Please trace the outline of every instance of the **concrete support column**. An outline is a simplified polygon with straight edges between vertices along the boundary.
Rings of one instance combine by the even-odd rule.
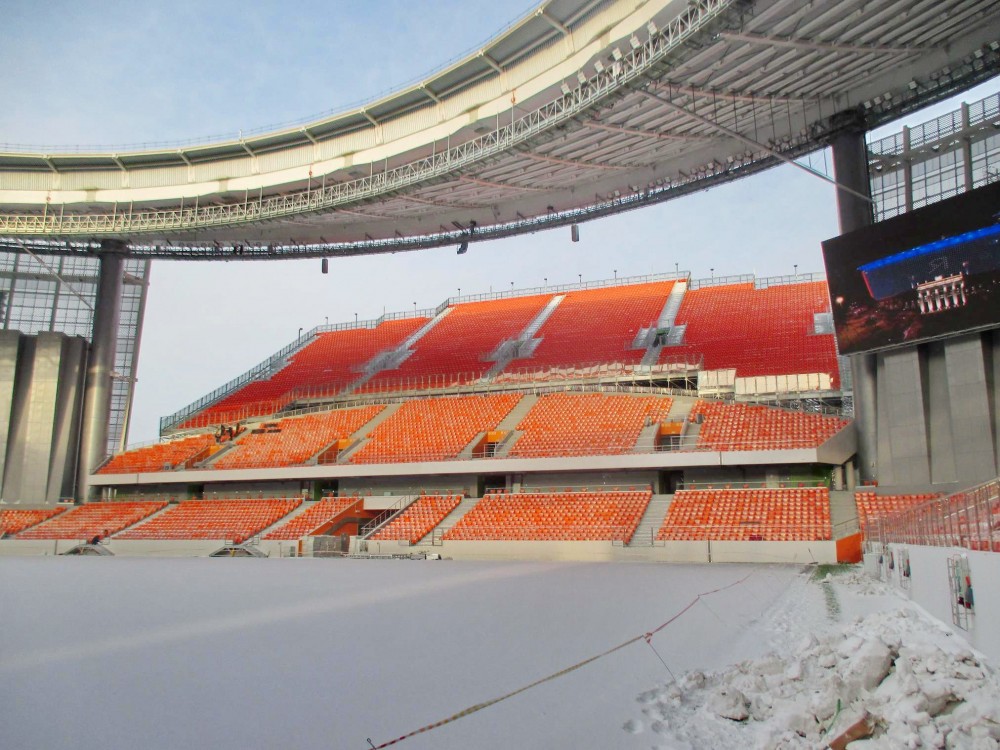
[[[77,500],[84,503],[91,499],[90,475],[107,456],[108,424],[110,413],[112,386],[112,373],[114,368],[123,284],[125,243],[118,240],[103,240],[100,252],[100,269],[96,297],[91,343],[86,375],[77,480]]]
[[[841,234],[872,225],[874,216],[872,203],[856,194],[871,196],[864,125],[859,122],[856,127],[845,129],[831,141],[835,178],[839,186],[849,188],[853,193],[838,187],[837,198],[838,213]],[[876,478],[877,450],[877,388],[875,355],[871,354],[851,355],[855,424],[858,440],[858,468],[861,481],[869,481]]]

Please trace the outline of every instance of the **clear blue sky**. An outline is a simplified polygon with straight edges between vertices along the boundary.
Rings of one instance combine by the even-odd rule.
[[[0,144],[129,144],[225,135],[348,107],[415,80],[477,46],[536,4],[461,0],[420,3],[389,0],[330,2],[205,2],[148,0],[144,3],[7,0],[0,36],[0,66],[5,105],[0,111]],[[772,275],[823,270],[819,242],[837,233],[834,193],[828,184],[791,167],[781,167],[755,177],[652,208],[584,224],[580,243],[571,243],[567,229],[476,245],[459,258],[453,248],[331,261],[329,275],[321,275],[319,261],[220,263],[155,262],[153,267],[130,439],[132,443],[157,437],[159,416],[171,413],[256,364],[296,337],[299,327],[378,316],[384,311],[436,305],[448,296],[504,288],[576,282],[578,273],[586,280],[673,271],[674,263],[698,276],[752,273]],[[972,101],[1000,88],[996,81],[965,96]],[[909,119],[915,123],[955,106],[949,105]],[[824,171],[828,161],[820,154],[812,156],[812,166]],[[219,309],[218,299],[228,299],[228,309]]]

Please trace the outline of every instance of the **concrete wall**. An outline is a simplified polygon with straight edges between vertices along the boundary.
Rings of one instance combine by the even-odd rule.
[[[7,408],[4,404],[8,391],[12,393],[8,419],[3,422],[7,437],[2,446],[5,455],[3,466],[3,499],[39,503],[52,503],[63,497],[72,495],[75,479],[87,346],[83,338],[43,332],[34,337],[21,337],[17,353],[13,384],[10,389],[9,358],[14,349],[14,340],[8,337],[0,345],[0,369],[6,373],[0,376],[0,419]]]
[[[880,485],[898,488],[937,485],[944,489],[971,485],[996,477],[1000,472],[1000,415],[998,411],[1000,360],[1000,331],[994,330],[914,346],[877,354],[875,371],[877,476]]]
[[[865,554],[865,567],[869,573],[884,580],[965,639],[974,647],[982,652],[995,664],[1000,663],[1000,604],[1000,554],[967,550],[958,548],[932,547],[892,544],[890,548],[896,561],[900,559],[900,552],[905,551],[909,554],[911,573],[908,581],[902,576],[899,564],[891,571],[886,564],[879,566],[875,554]],[[969,562],[974,593],[974,612],[969,630],[965,631],[953,624],[951,596],[948,575],[948,558],[957,555],[965,555]]]

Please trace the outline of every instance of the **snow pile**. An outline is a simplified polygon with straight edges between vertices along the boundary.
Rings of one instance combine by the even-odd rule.
[[[716,673],[688,672],[678,682],[641,694],[638,699],[663,748],[678,749],[713,747],[742,748],[823,748],[861,719],[867,719],[872,736],[846,745],[852,750],[886,750],[898,748],[945,748],[959,750],[986,750],[1000,747],[1000,680],[962,641],[918,611],[907,607],[870,615],[820,637],[808,636],[788,654],[771,654]],[[624,728],[632,734],[642,730],[642,723],[632,720]]]

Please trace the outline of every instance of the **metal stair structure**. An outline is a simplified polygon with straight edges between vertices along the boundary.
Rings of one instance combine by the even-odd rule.
[[[663,347],[678,344],[683,335],[683,326],[680,327],[679,336],[677,332],[678,327],[674,324],[687,289],[687,280],[677,280],[674,284],[661,312],[656,324],[656,331],[667,330],[666,340],[657,342],[655,335],[649,337],[648,347],[641,361],[642,365],[652,365],[658,363],[660,352]]]
[[[413,354],[413,348],[416,343],[450,313],[453,308],[444,303],[433,318],[412,334],[398,346],[392,349],[379,353],[366,364],[360,378],[345,388],[345,392],[355,391],[364,385],[376,375],[383,371],[395,369]]]
[[[429,546],[439,544],[444,533],[460,521],[462,517],[472,509],[478,503],[481,498],[464,498],[441,522],[418,542],[418,546]]]
[[[630,542],[626,547],[631,548],[650,547],[656,545],[656,536],[663,523],[673,495],[653,495]]]
[[[541,327],[565,298],[566,294],[556,294],[524,329],[518,336],[501,343],[494,352],[487,356],[487,360],[492,360],[495,364],[481,377],[481,382],[487,382],[503,371],[512,360],[529,356],[540,343],[540,339],[534,339],[535,335]]]

